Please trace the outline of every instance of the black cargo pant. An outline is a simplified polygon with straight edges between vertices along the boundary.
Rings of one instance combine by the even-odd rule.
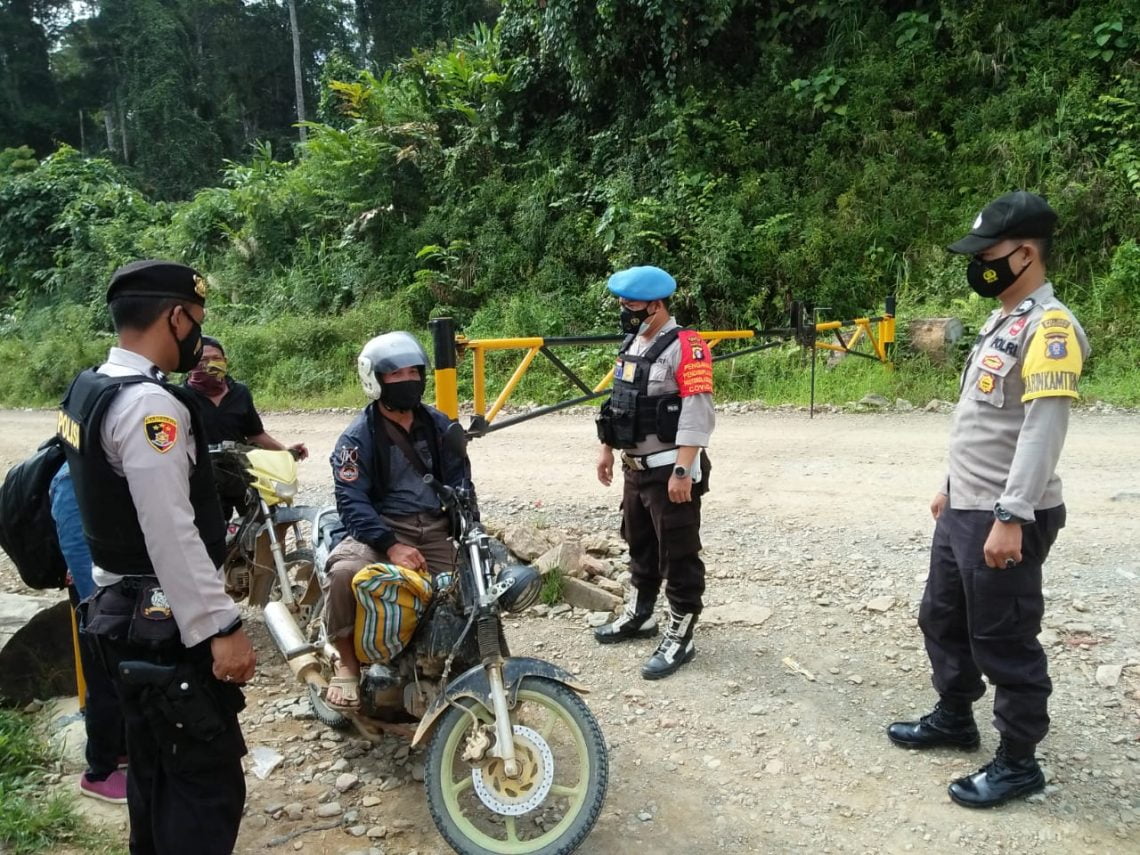
[[[96,642],[102,663],[121,701],[126,733],[129,770],[127,784],[131,855],[228,855],[233,852],[244,807],[246,790],[241,758],[247,752],[236,714],[245,706],[241,689],[213,677],[210,641],[184,648],[171,617],[146,617],[143,609],[151,580],[132,578],[99,591],[84,603],[84,628]],[[159,670],[148,686],[124,679],[118,666],[130,660],[158,666],[176,666],[175,677]]]
[[[210,672],[209,643],[185,651],[198,679],[216,693],[223,724],[223,732],[209,740],[193,738],[156,714],[153,699],[124,684],[117,670],[121,661],[148,659],[148,652],[127,643],[100,638],[99,645],[123,703],[128,755],[128,802],[131,855],[229,855],[233,852],[245,803],[246,790],[241,758],[246,752],[236,713],[244,703],[239,688],[217,681]]]
[[[621,532],[629,547],[632,580],[639,602],[654,602],[664,579],[666,598],[673,609],[682,613],[699,614],[702,608],[702,598],[705,588],[705,567],[699,555],[701,549],[700,528],[701,497],[708,489],[709,468],[706,456],[702,455],[704,477],[701,483],[693,485],[691,502],[675,503],[668,498],[667,486],[674,467],[670,465],[639,471],[624,466]]]
[[[1042,566],[1066,518],[1064,505],[1037,512],[1035,521],[1022,527],[1022,562],[1008,570],[987,567],[982,549],[995,519],[990,511],[944,509],[937,522],[931,550],[930,570],[918,617],[932,667],[934,688],[948,703],[969,704],[981,698],[985,692],[982,674],[994,685],[994,726],[1007,740],[1038,744],[1049,730],[1047,700],[1052,690],[1045,653],[1037,639],[1043,614]]]

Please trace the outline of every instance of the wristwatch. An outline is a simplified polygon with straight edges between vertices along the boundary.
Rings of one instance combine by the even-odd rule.
[[[685,478],[690,476],[690,471],[685,467],[680,465],[676,465],[673,471],[674,477],[681,478]]]
[[[1024,521],[1016,517],[999,503],[995,503],[994,508],[994,515],[997,520],[1006,523],[1017,522],[1015,523],[1024,524]]]
[[[226,627],[216,633],[213,637],[226,637],[232,635],[243,627],[242,619],[239,617]]]

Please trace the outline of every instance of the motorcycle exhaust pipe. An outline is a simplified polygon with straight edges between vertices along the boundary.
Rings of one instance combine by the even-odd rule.
[[[266,626],[274,642],[297,678],[304,683],[313,683],[323,688],[324,682],[321,676],[321,666],[314,653],[314,646],[305,640],[294,618],[285,605],[278,601],[271,601],[264,606],[263,611]]]

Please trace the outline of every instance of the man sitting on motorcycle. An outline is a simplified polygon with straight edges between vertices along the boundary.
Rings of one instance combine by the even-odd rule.
[[[395,330],[367,341],[358,359],[358,371],[364,391],[371,401],[339,438],[331,456],[336,504],[346,535],[329,555],[326,581],[326,629],[340,656],[325,699],[330,706],[344,710],[358,708],[360,665],[355,652],[353,634],[357,606],[351,581],[368,564],[389,563],[435,575],[456,570],[457,554],[438,497],[423,477],[428,474],[447,485],[471,488],[468,460],[445,452],[440,440],[451,420],[441,412],[422,403],[429,363],[426,352],[410,333]]]

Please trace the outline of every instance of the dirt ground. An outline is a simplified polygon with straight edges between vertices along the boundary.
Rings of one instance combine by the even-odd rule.
[[[975,754],[905,752],[886,742],[885,725],[926,712],[933,700],[928,665],[915,619],[926,571],[931,522],[927,507],[943,471],[949,416],[934,413],[817,416],[792,410],[721,414],[714,437],[712,489],[705,501],[706,606],[765,607],[773,613],[748,625],[699,625],[695,661],[669,680],[647,684],[637,673],[653,642],[601,647],[593,643],[583,615],[520,618],[507,625],[513,653],[545,657],[579,673],[611,749],[611,781],[603,815],[580,851],[585,853],[840,852],[1140,853],[1140,557],[1140,420],[1129,414],[1076,413],[1061,466],[1070,517],[1047,566],[1045,632],[1055,689],[1051,704],[1054,731],[1038,749],[1050,783],[1046,794],[990,812],[971,812],[948,801],[946,783],[983,765],[997,744],[985,698],[977,708],[984,748]],[[299,692],[258,626],[259,668],[244,717],[249,745],[277,749],[286,759],[264,782],[250,774],[248,809],[237,851],[446,853],[428,815],[416,760],[395,741],[366,751],[356,740],[333,738],[313,721],[292,714]],[[589,416],[549,416],[487,436],[470,447],[485,518],[495,524],[519,520],[571,534],[616,533],[618,489],[601,487],[592,474],[596,443]],[[331,494],[327,456],[350,414],[271,414],[266,427],[282,441],[306,441],[314,456],[302,466],[302,502],[325,503]],[[55,426],[51,412],[0,411],[0,471],[27,455]],[[360,778],[360,784],[336,797],[348,815],[337,828],[309,831],[274,846],[283,835],[329,823],[314,813],[346,769]],[[1098,683],[1098,667],[1122,666],[1114,686]],[[98,807],[96,814],[121,824],[122,809]],[[21,589],[9,567],[0,573],[3,588]],[[893,596],[885,611],[870,610],[867,602]]]

